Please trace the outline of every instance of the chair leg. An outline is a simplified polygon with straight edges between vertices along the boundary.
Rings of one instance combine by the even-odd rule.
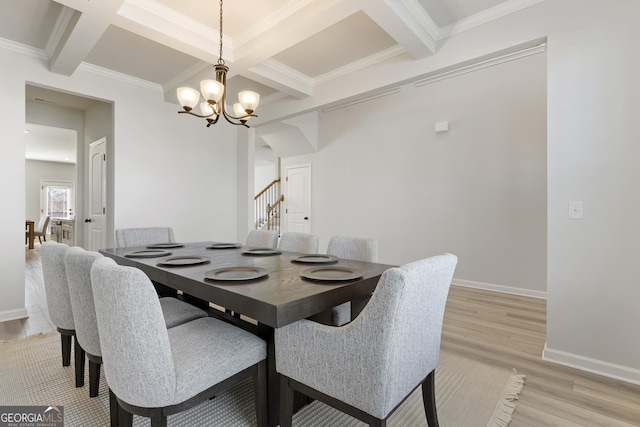
[[[267,372],[266,359],[258,363],[258,368],[253,377],[255,403],[257,426],[260,427],[268,427],[268,422],[267,381]]]
[[[89,397],[97,397],[99,390],[99,386],[101,365],[102,364],[89,360]]]
[[[151,411],[150,417],[151,423],[151,427],[167,427],[167,416],[162,414],[162,409],[154,409],[152,410]]]
[[[109,401],[110,423],[110,427],[120,427],[119,418],[119,405],[115,396],[111,389],[109,389]]]
[[[61,334],[62,361],[62,366],[69,366],[71,358],[71,344],[72,336],[70,335]]]
[[[122,427],[132,427],[133,423],[133,414],[125,410],[122,406],[118,405],[118,412],[119,426]]]
[[[435,370],[433,370],[427,377],[422,384],[422,389],[423,401],[426,417],[427,422],[429,427],[439,427],[436,408],[435,389]]]
[[[79,344],[76,338],[74,336],[74,354],[75,362],[74,360],[75,368],[75,379],[76,387],[80,387],[84,386],[85,360],[85,352]]]
[[[289,386],[288,379],[284,376],[281,375],[280,386],[280,427],[292,427],[293,408],[294,400],[294,390]]]

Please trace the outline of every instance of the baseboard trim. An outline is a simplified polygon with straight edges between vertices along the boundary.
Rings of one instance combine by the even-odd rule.
[[[465,287],[474,288],[503,293],[535,298],[542,299],[547,299],[547,293],[544,291],[538,291],[493,284],[458,279],[454,278],[451,284]]]
[[[17,309],[4,311],[0,312],[0,322],[4,322],[14,320],[26,318],[29,318],[28,313],[26,308],[20,308],[22,309]]]
[[[640,385],[640,370],[632,368],[582,356],[550,348],[545,344],[542,356],[543,360],[572,368],[588,372],[610,378],[634,384]]]

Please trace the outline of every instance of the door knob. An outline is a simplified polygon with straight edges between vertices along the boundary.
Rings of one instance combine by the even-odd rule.
[[[87,218],[83,221],[86,223],[90,223],[93,221],[89,218]]]
[[[309,218],[308,217],[304,217],[304,220],[308,220]]]

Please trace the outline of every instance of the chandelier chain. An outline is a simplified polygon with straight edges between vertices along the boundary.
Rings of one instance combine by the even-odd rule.
[[[220,44],[219,49],[219,55],[218,64],[224,66],[225,62],[222,57],[223,55],[223,0],[220,0],[220,10],[219,15],[220,19],[219,26],[219,40]]]

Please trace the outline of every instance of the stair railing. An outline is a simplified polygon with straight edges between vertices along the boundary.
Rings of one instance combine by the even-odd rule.
[[[257,230],[265,227],[270,230],[275,230],[280,231],[280,222],[282,201],[284,200],[284,195],[281,194],[280,187],[280,178],[274,180],[269,184],[254,197],[255,210],[255,225]]]

